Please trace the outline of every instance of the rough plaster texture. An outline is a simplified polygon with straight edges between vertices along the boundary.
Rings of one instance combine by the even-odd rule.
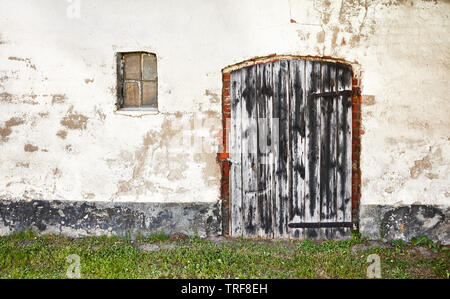
[[[448,103],[449,45],[449,1],[372,0],[362,1],[265,0],[241,1],[146,1],[92,0],[71,1],[80,4],[79,11],[65,0],[11,1],[1,0],[0,8],[0,198],[144,202],[217,202],[220,197],[219,166],[215,160],[221,124],[221,68],[253,57],[277,54],[328,56],[358,63],[362,72],[362,125],[363,129],[361,161],[362,181],[361,205],[407,205],[412,204],[449,205],[450,107]],[[115,112],[116,76],[115,53],[124,51],[145,51],[156,53],[158,60],[158,93],[159,113]],[[193,144],[177,145],[182,136],[197,139]],[[197,149],[202,140],[208,150]],[[185,129],[197,125],[195,130]]]
[[[372,239],[376,239],[395,240],[400,239],[409,241],[414,237],[425,235],[431,240],[436,241],[440,241],[444,244],[450,244],[450,208],[448,205],[444,206],[436,205],[411,205],[405,206],[383,205],[362,205],[360,212],[360,224],[361,228],[360,232],[366,237]]]
[[[50,201],[34,200],[30,201],[16,200],[1,200],[0,205],[0,236],[8,234],[13,231],[31,229],[37,233],[64,234],[79,237],[93,235],[114,235],[135,237],[141,235],[161,233],[169,234],[180,233],[191,235],[195,234],[202,237],[209,236],[216,236],[221,234],[221,225],[220,208],[217,203],[125,203],[73,201]]]

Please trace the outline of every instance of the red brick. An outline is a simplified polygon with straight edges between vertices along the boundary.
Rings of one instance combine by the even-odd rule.
[[[223,153],[218,153],[217,158],[220,160],[224,160],[228,158],[229,158],[229,154],[227,153],[221,152]]]

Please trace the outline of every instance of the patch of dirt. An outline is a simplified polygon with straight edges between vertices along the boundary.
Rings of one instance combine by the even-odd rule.
[[[316,271],[316,275],[317,274],[319,278],[324,279],[330,279],[330,278],[325,271],[321,269],[317,269]]]
[[[427,279],[439,279],[441,278],[429,268],[425,267],[413,267],[409,269],[409,271],[412,275],[414,278]]]
[[[350,250],[352,252],[350,253],[355,253],[359,251],[370,250],[368,249],[379,248],[392,248],[392,246],[390,244],[379,241],[370,241],[366,244],[359,244],[352,246]]]
[[[211,236],[206,238],[203,240],[209,241],[213,243],[218,244],[222,243],[231,242],[232,240],[233,239],[229,239],[223,236]]]
[[[169,238],[168,241],[175,242],[182,240],[180,241],[186,241],[188,238],[188,236],[184,234],[180,233],[174,233],[176,234],[172,234]]]
[[[433,259],[438,257],[440,255],[437,253],[432,252],[429,248],[418,246],[416,246],[408,249],[407,248],[407,252],[412,254],[416,256],[420,256],[429,259]]]

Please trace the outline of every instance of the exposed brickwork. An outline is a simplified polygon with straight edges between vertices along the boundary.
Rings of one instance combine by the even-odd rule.
[[[229,190],[229,180],[230,162],[226,160],[229,158],[228,144],[229,136],[230,103],[229,89],[230,85],[230,72],[223,73],[222,109],[222,120],[223,130],[221,135],[222,139],[221,142],[222,146],[218,154],[218,161],[221,166],[221,190],[222,210],[223,222],[222,220],[223,230],[223,234],[229,235]]]
[[[222,138],[221,143],[222,145],[217,157],[221,167],[221,192],[223,223],[223,234],[229,235],[229,217],[230,197],[229,180],[230,162],[226,160],[229,158],[228,148],[230,117],[230,72],[223,72],[222,111],[223,121],[223,131],[221,135]],[[361,108],[360,75],[354,73],[352,83],[353,96],[352,99],[352,183],[352,213],[354,222],[358,220],[358,212],[361,194],[361,178],[360,163],[361,135],[363,132],[361,129]],[[275,61],[279,59],[275,58],[269,61]],[[260,63],[255,59],[254,64]]]
[[[359,206],[361,195],[361,175],[360,164],[361,142],[361,134],[363,134],[361,127],[361,102],[362,98],[361,93],[361,85],[360,74],[353,73],[352,88],[353,92],[352,103],[352,208],[353,220],[354,222],[358,220],[358,214]]]

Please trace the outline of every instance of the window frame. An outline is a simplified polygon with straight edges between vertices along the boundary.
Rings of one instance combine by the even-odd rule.
[[[159,101],[158,92],[158,66],[157,68],[158,61],[156,53],[149,52],[145,51],[131,51],[127,52],[116,52],[117,78],[117,95],[115,104],[118,111],[151,111],[158,112]],[[125,106],[125,87],[127,82],[137,83],[139,90],[139,98],[140,104],[142,104],[143,90],[143,82],[152,82],[156,83],[156,102],[155,107],[145,106]],[[140,54],[140,79],[125,79],[125,56],[129,54]],[[144,68],[144,55],[152,55],[155,57],[156,79],[154,80],[143,80]]]

